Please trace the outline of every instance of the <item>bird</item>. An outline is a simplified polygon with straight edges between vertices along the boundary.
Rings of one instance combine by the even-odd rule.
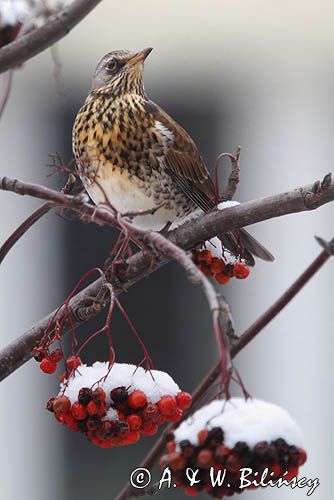
[[[79,175],[86,191],[95,205],[110,205],[120,214],[134,213],[133,222],[142,229],[160,231],[173,227],[200,211],[207,212],[216,207],[214,183],[194,141],[186,131],[158,105],[148,98],[144,87],[143,76],[144,62],[153,49],[149,47],[139,51],[115,50],[104,55],[97,65],[88,96],[78,112],[73,126],[72,139],[73,151]],[[224,248],[239,256],[242,246],[243,256],[250,265],[255,265],[254,256],[271,262],[274,258],[270,252],[243,228],[220,235]]]

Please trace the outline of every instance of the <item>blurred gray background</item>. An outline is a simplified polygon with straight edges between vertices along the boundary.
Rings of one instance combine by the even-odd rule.
[[[71,127],[75,114],[86,96],[97,60],[105,53],[116,48],[137,49],[154,46],[145,69],[146,89],[150,97],[158,102],[191,133],[211,169],[219,152],[234,151],[238,143],[242,146],[242,178],[237,196],[240,201],[261,197],[313,182],[333,169],[333,1],[211,0],[207,1],[104,1],[58,45],[61,73],[54,78],[54,64],[49,51],[34,58],[16,72],[10,99],[0,123],[1,174],[59,187],[60,178],[47,178],[49,154],[59,152],[67,162],[71,157]],[[6,500],[111,500],[156,438],[144,437],[137,446],[102,451],[59,425],[43,409],[46,400],[57,391],[55,377],[42,376],[33,360],[0,384],[0,498]],[[312,497],[324,500],[332,499],[333,439],[331,429],[333,418],[333,291],[334,267],[331,261],[285,310],[281,313],[237,359],[237,365],[250,394],[284,406],[301,425],[309,458],[300,475],[320,479],[321,484]],[[64,220],[51,213],[23,238],[1,265],[1,348],[61,302],[86,269],[102,264],[116,236],[107,229]],[[151,351],[157,368],[167,370],[185,390],[192,390],[217,357],[208,311],[201,293],[189,285],[183,272],[171,264],[120,297]],[[260,263],[246,282],[233,282],[223,291],[228,298],[240,333],[278,297],[320,251],[312,236],[333,237],[333,206],[328,205],[315,212],[292,215],[260,224],[251,229],[277,256],[274,264]],[[31,199],[4,194],[0,197],[1,241],[39,204]],[[117,317],[113,326],[120,361],[138,362],[140,353],[124,321]],[[286,489],[244,493],[244,499],[305,498],[307,489]],[[84,361],[106,358],[104,341],[93,345]],[[178,491],[164,491],[159,498],[184,498]],[[96,325],[78,331],[83,339]]]

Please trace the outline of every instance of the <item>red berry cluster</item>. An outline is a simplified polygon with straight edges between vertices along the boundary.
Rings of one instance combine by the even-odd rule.
[[[191,395],[185,392],[179,392],[176,397],[165,395],[155,404],[148,402],[146,394],[138,389],[129,393],[126,387],[122,386],[110,390],[110,403],[104,390],[98,387],[94,390],[84,387],[80,389],[77,401],[72,404],[67,396],[63,395],[50,399],[47,403],[46,408],[53,413],[58,421],[73,431],[81,431],[94,444],[104,448],[109,448],[115,446],[123,446],[137,442],[141,435],[153,435],[157,433],[159,425],[165,422],[176,422],[180,420],[184,411],[191,406]],[[112,418],[108,417],[108,412],[114,410]]]
[[[61,348],[57,348],[50,352],[47,348],[45,348],[40,346],[33,349],[34,359],[40,363],[40,368],[44,373],[48,374],[52,374],[56,371],[58,367],[58,363],[63,360],[63,354]],[[80,357],[73,355],[66,359],[65,364],[66,368],[66,372],[61,376],[62,379],[69,378],[67,377],[82,364]]]
[[[193,259],[195,263],[204,274],[209,277],[213,276],[217,283],[224,285],[229,282],[230,278],[234,277],[238,279],[246,279],[250,273],[250,268],[241,262],[231,263],[226,263],[223,258],[213,257],[210,250],[196,250],[193,254]]]
[[[33,351],[34,357],[40,364],[40,369],[45,373],[49,374],[53,374],[57,370],[58,364],[63,358],[63,354],[61,349],[57,348],[50,352],[43,347],[36,347]]]
[[[170,467],[173,474],[175,483],[188,495],[195,495],[204,490],[214,498],[229,497],[236,493],[241,493],[240,484],[240,469],[247,467],[252,469],[253,473],[258,472],[257,476],[247,476],[247,480],[258,480],[266,467],[274,474],[267,479],[278,479],[287,471],[283,478],[288,480],[298,475],[298,467],[303,465],[306,460],[306,453],[303,449],[288,445],[284,439],[278,439],[269,443],[264,441],[251,448],[244,442],[237,442],[231,450],[224,445],[224,434],[221,428],[217,427],[210,430],[204,429],[198,433],[198,446],[193,445],[190,441],[186,440],[180,442],[177,446],[172,433],[166,446],[167,454],[162,457],[160,461],[161,468]],[[195,478],[201,481],[190,487],[186,473],[187,467],[200,470]],[[222,486],[213,486],[210,474],[211,467],[213,476],[217,477],[218,472],[226,470],[226,474]],[[250,485],[248,489],[254,489],[255,485]]]

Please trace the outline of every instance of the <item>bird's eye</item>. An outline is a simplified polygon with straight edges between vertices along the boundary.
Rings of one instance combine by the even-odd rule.
[[[115,72],[118,68],[118,64],[116,60],[115,59],[111,59],[110,62],[109,60],[106,67],[109,72]]]

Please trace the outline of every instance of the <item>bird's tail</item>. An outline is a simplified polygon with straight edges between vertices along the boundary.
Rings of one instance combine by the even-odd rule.
[[[254,257],[257,257],[261,259],[269,262],[274,261],[274,256],[258,241],[247,231],[243,228],[241,228],[236,231],[227,233],[220,235],[220,237],[223,247],[230,251],[235,255],[241,256],[246,261],[249,266],[254,266],[255,262]]]

